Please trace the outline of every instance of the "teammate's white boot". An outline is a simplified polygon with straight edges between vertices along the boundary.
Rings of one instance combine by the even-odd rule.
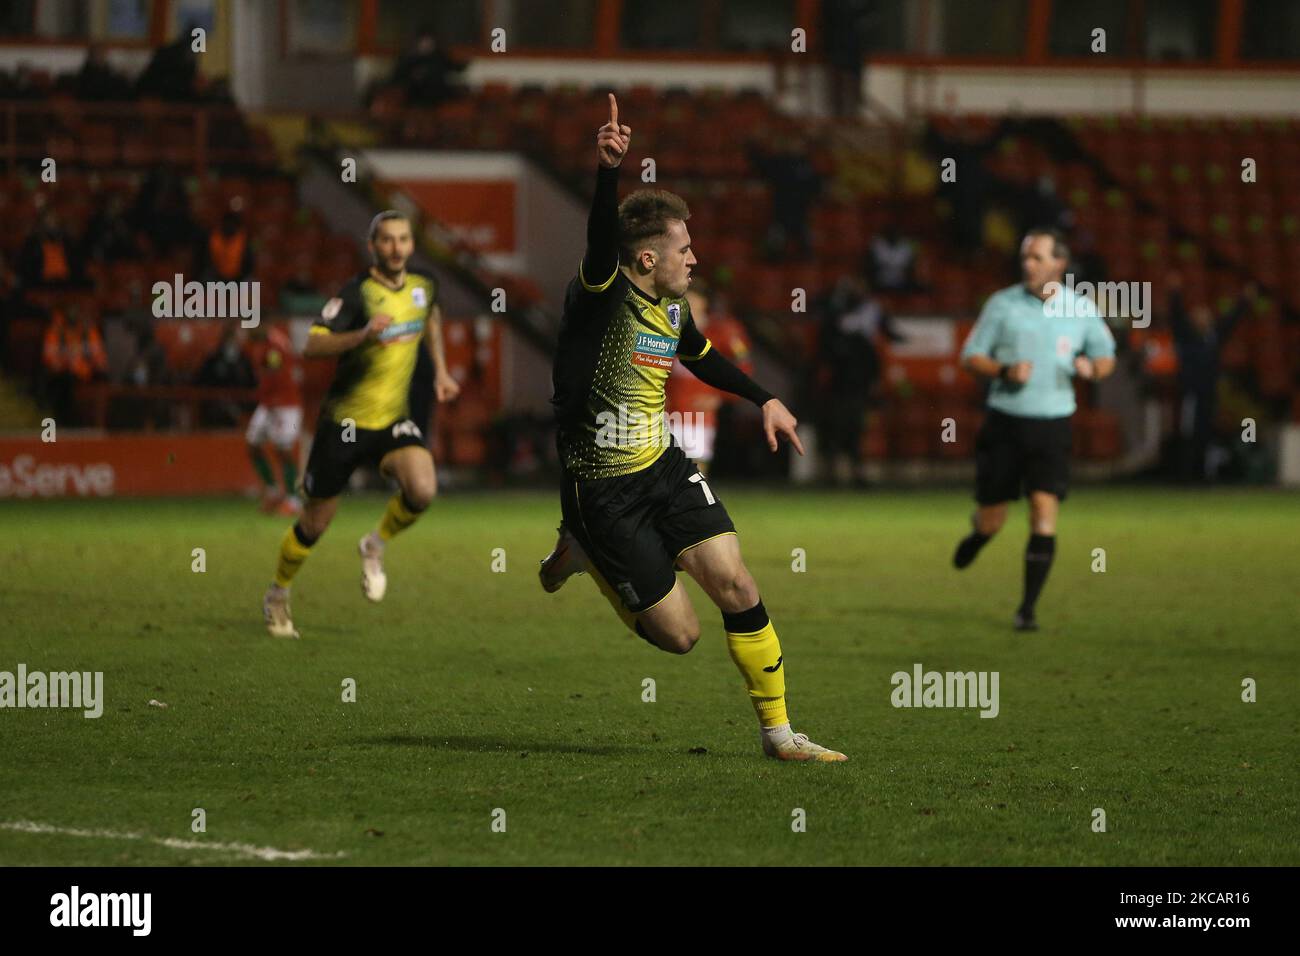
[[[554,549],[541,563],[539,571],[539,580],[546,593],[553,593],[559,590],[570,576],[576,573],[585,573],[588,566],[588,558],[578,541],[562,524],[557,530],[559,535]]]
[[[781,760],[798,761],[840,762],[848,759],[846,755],[821,746],[811,741],[804,733],[787,733],[783,735],[773,735],[765,732],[761,734],[764,753],[769,757]]]
[[[297,639],[301,636],[292,624],[289,602],[289,590],[272,583],[265,592],[263,605],[264,619],[269,633],[272,637]]]
[[[373,530],[359,540],[359,550],[362,560],[362,590],[367,599],[376,603],[382,600],[386,592],[387,580],[383,565],[384,543]]]

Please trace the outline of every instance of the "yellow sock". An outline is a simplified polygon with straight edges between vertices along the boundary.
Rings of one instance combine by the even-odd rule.
[[[724,613],[728,650],[733,660],[745,679],[752,705],[763,727],[772,727],[788,723],[782,650],[776,633],[761,602],[751,610],[734,614]]]
[[[623,623],[636,634],[637,616],[628,610],[612,587],[592,564],[588,566],[588,573],[602,594],[618,614]]]
[[[310,553],[311,545],[303,543],[296,524],[286,531],[281,541],[278,562],[274,577],[275,584],[288,588],[292,579]]]
[[[389,499],[385,512],[378,529],[378,534],[381,540],[386,541],[407,528],[415,522],[421,512],[409,510],[400,492]]]

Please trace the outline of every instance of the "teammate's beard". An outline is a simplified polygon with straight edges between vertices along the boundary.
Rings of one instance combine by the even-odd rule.
[[[388,268],[384,260],[377,260],[374,264],[375,269],[387,280],[394,282],[405,273],[406,260],[403,260],[400,267],[395,271]]]

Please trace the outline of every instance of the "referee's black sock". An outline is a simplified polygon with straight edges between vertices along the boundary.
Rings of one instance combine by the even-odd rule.
[[[1055,535],[1032,534],[1029,539],[1025,554],[1024,593],[1020,611],[1032,617],[1036,602],[1045,583],[1053,560],[1055,548]]]

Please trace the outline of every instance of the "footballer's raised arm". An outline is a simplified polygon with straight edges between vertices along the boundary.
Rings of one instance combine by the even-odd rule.
[[[618,170],[630,142],[631,131],[628,126],[619,124],[616,97],[611,93],[609,97],[610,112],[609,121],[599,129],[597,138],[598,168],[596,189],[587,229],[587,246],[580,268],[580,277],[583,287],[590,292],[604,291],[611,283],[618,267]]]

